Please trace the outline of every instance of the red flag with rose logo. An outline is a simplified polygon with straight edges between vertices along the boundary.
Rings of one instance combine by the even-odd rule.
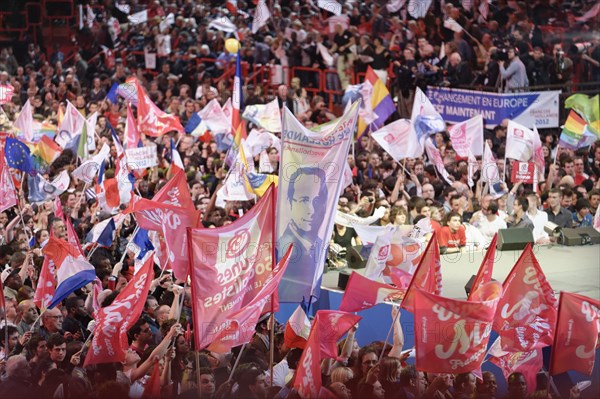
[[[532,247],[529,243],[503,283],[503,295],[498,305],[494,328],[501,338],[502,350],[510,352],[524,352],[551,345],[553,341],[554,329],[557,317],[557,299],[538,262],[533,253]]]
[[[92,344],[84,362],[84,367],[93,364],[117,362],[122,362],[125,358],[128,346],[127,331],[136,323],[142,312],[153,278],[153,257],[149,256],[145,263],[117,296],[111,305],[101,308],[97,313]]]
[[[33,300],[35,305],[42,310],[47,309],[49,304],[51,303],[55,293],[57,281],[55,275],[55,268],[54,263],[49,256],[45,256],[38,280],[36,289]]]
[[[192,298],[193,298],[194,332],[196,347],[200,349],[205,348],[218,338],[223,330],[227,328],[231,315],[249,305],[272,274],[274,262],[274,250],[273,241],[275,221],[275,190],[272,185],[255,206],[241,218],[228,225],[213,229],[188,229],[188,244],[190,257]]]
[[[352,312],[362,311],[370,308],[387,300],[392,300],[392,298],[400,298],[404,291],[393,287],[389,285],[374,281],[367,278],[356,272],[353,272],[350,277],[339,307],[339,311]]]
[[[411,312],[414,312],[414,289],[419,288],[436,295],[441,295],[442,288],[441,281],[441,267],[439,247],[436,235],[434,232],[423,254],[407,289],[404,298],[402,302],[401,307]]]
[[[571,293],[561,292],[559,308],[550,366],[550,374],[554,375],[571,370],[580,372],[587,375],[591,375],[594,367],[595,359],[595,352],[599,342],[600,324],[600,301],[584,296]]]
[[[451,373],[455,374],[471,372],[480,368],[485,356],[497,305],[502,293],[502,288],[499,282],[489,282],[481,287],[470,301],[456,300],[433,294],[419,288],[414,290],[414,318],[420,322],[415,323],[415,337],[416,365],[418,370],[437,373]]]

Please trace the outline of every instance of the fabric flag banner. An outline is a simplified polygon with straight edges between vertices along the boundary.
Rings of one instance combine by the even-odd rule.
[[[189,229],[188,242],[190,258],[192,289],[195,341],[197,348],[205,348],[218,338],[222,330],[227,327],[230,316],[250,303],[265,282],[271,275],[274,262],[273,255],[273,238],[275,219],[275,190],[273,186],[248,213],[233,223],[216,229]]]
[[[28,199],[30,203],[40,203],[50,199],[54,199],[66,191],[69,187],[71,181],[67,170],[64,170],[50,182],[46,180],[39,174],[33,177],[28,176],[28,186],[29,190]]]
[[[259,29],[266,25],[268,20],[270,19],[270,13],[269,9],[266,4],[265,0],[259,0],[254,13],[254,17],[252,25],[252,33],[255,34],[257,33]]]
[[[0,212],[3,212],[8,209],[18,204],[18,200],[16,192],[13,181],[8,168],[5,162],[4,152],[0,150]]]
[[[431,140],[426,139],[425,144],[425,148],[427,155],[429,159],[435,166],[438,172],[443,179],[451,186],[453,182],[450,176],[445,167],[445,165],[439,150],[435,146]]]
[[[135,79],[135,85],[137,90],[138,104],[138,126],[142,133],[154,137],[159,137],[167,133],[174,131],[184,133],[184,129],[180,122],[179,117],[175,115],[168,114],[160,109],[149,97],[139,82]]]
[[[396,109],[395,105],[386,86],[386,82],[382,82],[370,66],[368,68],[363,85],[369,85],[373,88],[370,93],[370,97],[362,98],[362,100],[365,104],[360,107],[370,107],[373,111],[376,117],[376,119],[368,123],[360,118],[358,122],[358,126],[357,137],[360,137],[368,128],[372,131],[376,131],[382,126],[388,118]]]
[[[51,236],[43,251],[56,265],[57,286],[52,300],[48,307],[50,310],[60,303],[71,293],[93,281],[96,277],[95,269],[81,254],[79,249],[63,240]]]
[[[364,310],[393,299],[397,299],[402,297],[403,291],[386,284],[380,283],[369,279],[356,272],[352,272],[343,295],[339,308],[340,311],[351,312],[355,312]]]
[[[575,112],[571,110],[564,125],[563,129],[559,138],[559,146],[574,150],[589,146],[599,139],[587,128],[589,124]]]
[[[353,314],[335,310],[318,310],[315,316],[313,327],[319,328],[320,344],[320,354],[321,358],[329,358],[338,359],[338,352],[337,343],[352,327],[363,318]]]
[[[306,344],[311,330],[311,323],[307,314],[307,305],[305,301],[302,302],[291,315],[286,324],[284,335],[284,341],[285,347],[290,349],[297,348],[305,349]]]
[[[500,181],[500,175],[498,167],[496,161],[490,148],[488,143],[486,142],[483,156],[482,161],[482,171],[481,176],[483,181],[490,183],[495,183]]]
[[[532,130],[513,121],[509,121],[507,129],[506,148],[505,157],[527,162],[531,160],[534,156],[534,145],[536,141],[535,135],[539,141],[539,136]]]
[[[268,274],[261,287],[247,305],[230,315],[227,321],[227,327],[220,331],[218,338],[212,342],[208,349],[218,353],[227,353],[231,351],[231,348],[250,342],[254,336],[256,331],[256,326],[261,315],[271,312],[275,312],[279,311],[279,303],[277,297],[277,287],[288,264],[291,248],[290,248],[280,262],[273,268],[272,272]]]
[[[398,12],[404,5],[406,2],[406,0],[391,0],[387,3],[386,7],[389,12],[392,13]]]
[[[95,224],[86,237],[86,241],[89,243],[96,243],[101,246],[106,247],[110,247],[113,242],[115,237],[116,229],[115,223],[112,217],[100,222]]]
[[[557,315],[557,302],[552,289],[534,255],[529,243],[503,283],[503,295],[499,303],[494,328],[501,338],[503,350],[513,352],[526,351],[551,345],[553,338]]]
[[[408,12],[412,17],[416,19],[420,18],[424,18],[427,14],[433,0],[409,0],[407,8]]]
[[[467,300],[470,300],[474,295],[478,288],[484,284],[488,283],[492,278],[493,269],[494,265],[497,241],[498,234],[496,233],[493,238],[488,247],[485,255],[479,269],[468,296]]]
[[[252,192],[259,197],[262,197],[270,186],[273,183],[277,188],[279,180],[277,175],[257,173],[251,172],[247,172],[246,177],[249,185]]]
[[[6,139],[5,155],[8,166],[26,173],[31,173],[35,170],[33,158],[32,159],[29,147],[24,143],[17,139],[8,136]]]
[[[353,227],[357,225],[366,226],[370,226],[384,216],[386,211],[385,207],[380,207],[375,210],[372,216],[364,218],[359,217],[355,215],[349,214],[339,211],[336,212],[335,219],[335,223],[348,227]]]
[[[450,17],[448,17],[444,22],[443,24],[445,28],[453,31],[454,32],[459,32],[463,31],[463,28],[457,21]]]
[[[393,226],[389,226],[388,231],[378,236],[372,248],[367,261],[365,271],[365,275],[368,279],[376,281],[380,278],[383,271],[390,256],[390,249],[392,236],[396,230]]]
[[[141,24],[147,22],[148,20],[148,10],[144,10],[137,12],[128,16],[127,18],[129,22],[133,25]]]
[[[55,275],[56,273],[54,263],[49,256],[45,256],[42,266],[33,300],[35,305],[41,310],[47,309],[51,302],[55,294],[56,284],[56,279]]]
[[[45,135],[43,135],[40,140],[37,144],[35,149],[33,153],[45,162],[45,163],[49,165],[61,155],[62,149],[56,142],[49,137]]]
[[[455,150],[458,156],[466,158],[471,155],[476,156],[483,156],[483,142],[484,144],[483,133],[484,129],[483,124],[483,117],[478,115],[466,121],[454,125],[448,130],[453,149]]]
[[[432,104],[429,99],[421,89],[417,87],[411,115],[412,126],[419,141],[422,142],[429,136],[446,130],[446,125],[443,119]]]
[[[390,249],[390,254],[383,273],[384,277],[384,281],[389,282],[390,280],[399,288],[407,288],[418,266],[422,256],[426,248],[425,241],[419,238],[406,237],[395,235],[392,239]]]
[[[176,277],[180,279],[184,279],[188,276],[189,260],[187,241],[187,228],[197,228],[200,222],[200,215],[195,209],[185,208],[167,204],[159,201],[145,199],[133,196],[130,205],[124,213],[135,213],[137,222],[140,227],[149,230],[162,232],[164,238],[166,242],[169,262]],[[162,264],[163,267],[167,265]]]
[[[110,148],[105,142],[99,152],[88,160],[84,162],[77,168],[72,172],[73,176],[83,181],[88,184],[91,184],[98,175],[101,166],[110,154]]]
[[[141,228],[139,228],[132,240],[131,246],[134,247],[133,252],[137,253],[136,259],[140,260],[145,258],[146,253],[155,249],[150,239],[148,230]]]
[[[60,145],[61,148],[73,148],[77,149],[79,137],[85,124],[86,120],[84,117],[71,102],[67,101],[67,105],[64,117],[59,126],[59,131],[55,139],[56,143]]]
[[[565,108],[574,110],[578,112],[593,128],[597,127],[598,122],[600,119],[600,95],[595,95],[593,98],[579,92],[568,97],[565,101]],[[595,130],[595,134],[600,134],[600,131]]]
[[[236,68],[233,85],[232,102],[232,114],[231,123],[233,138],[234,136],[233,144],[227,153],[225,161],[228,165],[232,165],[236,158],[240,147],[242,144],[242,139],[247,139],[246,129],[245,124],[242,120],[242,113],[241,111],[244,107],[243,102],[242,83],[241,54],[238,48],[236,60]]]
[[[218,134],[229,134],[232,128],[231,119],[227,117],[217,99],[213,99],[201,110],[198,113],[203,123],[212,134],[214,136]],[[196,134],[192,130],[192,136],[200,135],[200,131]]]
[[[414,313],[415,308],[414,299],[414,291],[418,288],[422,289],[429,293],[441,296],[442,288],[441,263],[440,259],[439,246],[435,232],[429,242],[406,291],[406,293],[400,307]]]
[[[4,105],[11,101],[14,93],[14,87],[11,85],[7,83],[8,84],[4,84],[0,85],[0,105]]]
[[[84,362],[84,367],[93,364],[119,362],[124,361],[128,347],[127,331],[136,323],[142,312],[153,278],[153,260],[150,256],[143,266],[119,293],[111,304],[100,309],[95,317],[96,321],[92,343]]]
[[[266,104],[259,104],[246,106],[242,115],[244,119],[248,120],[258,126],[259,128],[264,129],[272,133],[277,133],[281,132],[281,114],[277,98],[276,99]]]
[[[327,248],[332,233],[335,211],[335,199],[340,196],[343,169],[347,156],[358,113],[359,104],[355,101],[350,110],[320,133],[309,130],[300,124],[289,109],[285,109],[284,114],[282,140],[282,149],[279,177],[279,195],[277,207],[277,239],[278,257],[282,256],[289,245],[294,243],[294,250],[288,267],[280,285],[280,301],[298,303],[304,298],[318,297]]]
[[[237,31],[237,28],[229,18],[222,16],[216,19],[215,19],[209,23],[208,27],[209,29],[213,29],[221,31],[228,33],[233,33]]]
[[[399,162],[403,159],[420,157],[424,150],[423,143],[419,141],[415,131],[412,127],[410,121],[406,119],[400,119],[381,128],[371,134],[373,138],[387,153],[391,155],[393,159]]]
[[[541,349],[535,349],[525,352],[506,352],[501,349],[501,339],[497,338],[488,350],[488,354],[492,356],[488,360],[500,368],[506,380],[514,372],[519,372],[523,374],[527,383],[527,389],[529,394],[534,393],[536,386],[536,379],[538,372],[543,368],[543,355]]]
[[[13,126],[21,132],[20,136],[27,141],[33,141],[33,110],[30,103],[29,99],[28,99],[22,109],[15,121]]]
[[[116,88],[116,94],[124,98],[127,102],[132,104],[138,107],[138,100],[139,102],[138,95],[139,95],[137,81],[136,77],[131,77],[126,79],[125,83],[119,84]]]
[[[552,350],[550,369],[550,374],[553,375],[572,370],[588,375],[592,375],[595,361],[595,355],[599,340],[600,326],[600,301],[577,294],[561,292],[559,305],[558,318]]]
[[[489,282],[481,287],[473,301],[454,300],[430,293],[418,288],[414,291],[415,319],[420,323],[415,323],[415,338],[416,366],[418,370],[436,373],[451,373],[455,374],[471,372],[480,368],[485,356],[487,347],[498,302],[502,293],[502,288],[499,282]]]
[[[135,148],[139,147],[142,141],[139,133],[137,127],[135,119],[131,108],[131,104],[129,102],[127,105],[127,116],[125,129],[124,142],[124,148]]]
[[[338,1],[334,0],[317,0],[317,3],[318,7],[331,13],[338,16],[342,14],[342,6]]]

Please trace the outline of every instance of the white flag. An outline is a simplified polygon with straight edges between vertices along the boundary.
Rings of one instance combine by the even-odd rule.
[[[448,184],[452,185],[453,181],[451,180],[449,175],[446,169],[442,158],[440,152],[434,145],[431,140],[425,140],[425,148],[427,155],[429,159],[435,166],[438,172],[444,179]]]
[[[478,8],[479,12],[485,21],[486,19],[487,21],[489,10],[489,5],[488,0],[481,0],[481,1]],[[599,4],[600,6],[600,3],[598,3]]]
[[[210,130],[213,136],[219,134],[227,133],[231,132],[231,118],[227,118],[220,104],[217,99],[212,99],[198,114],[202,119],[202,120]]]
[[[27,141],[31,142],[33,139],[33,121],[32,108],[29,99],[28,99],[22,109],[14,123],[14,127],[16,127],[20,131],[23,138]]]
[[[400,119],[376,131],[371,134],[375,141],[398,162],[403,159],[420,157],[423,153],[424,149],[421,141],[419,141],[415,131],[411,126],[411,122],[406,119]]]
[[[270,13],[269,9],[266,4],[265,0],[259,0],[255,10],[254,17],[252,25],[252,33],[255,34],[262,27],[267,24],[267,22],[270,18]]]
[[[469,152],[474,156],[481,156],[483,153],[483,119],[481,115],[476,116],[463,122],[453,125],[448,131],[453,148],[460,157],[469,157]]]
[[[398,11],[403,7],[406,2],[406,0],[390,0],[386,6],[387,10],[391,13],[394,13]]]
[[[461,32],[463,29],[461,25],[456,21],[452,18],[448,17],[444,22],[444,27],[453,31],[454,32]]]
[[[98,112],[96,111],[91,115],[87,118],[85,122],[87,130],[87,147],[88,151],[95,151],[96,149],[95,131],[98,117]]]
[[[482,161],[482,168],[481,177],[483,182],[487,182],[494,183],[500,181],[500,175],[496,161],[490,148],[488,143],[486,142],[483,156]]]
[[[148,10],[144,10],[128,16],[128,19],[130,23],[134,25],[139,24],[146,22],[147,22],[148,18]]]
[[[71,102],[67,101],[67,106],[63,120],[59,128],[59,132],[55,139],[56,143],[64,148],[76,137],[81,134],[84,125],[86,121],[85,117],[83,116]]]
[[[378,236],[373,246],[368,259],[365,270],[365,276],[370,279],[376,281],[379,279],[386,265],[387,260],[390,256],[390,249],[392,236],[395,231],[395,226],[384,226],[388,229],[384,233]]]
[[[335,0],[318,0],[317,4],[319,8],[323,9],[332,13],[338,16],[342,14],[342,5]]]
[[[259,127],[273,133],[277,133],[281,132],[281,115],[278,100],[276,99],[266,104],[261,104],[249,105],[245,107],[242,117],[247,120],[251,121]]]
[[[317,49],[323,60],[325,64],[331,67],[334,63],[334,59],[332,55],[331,55],[326,47],[321,43],[317,43]]]
[[[237,32],[237,28],[227,17],[223,16],[214,20],[209,23],[208,28],[212,28],[218,30],[229,33]]]
[[[98,172],[103,161],[109,156],[110,152],[110,147],[105,143],[104,143],[99,153],[93,156],[82,164],[72,172],[73,176],[89,184],[93,182],[94,178],[98,176]]]
[[[529,129],[522,125],[511,120],[509,121],[507,129],[505,157],[525,162],[529,161],[534,157],[535,149],[535,145],[539,140],[539,135],[531,129]]]
[[[432,0],[410,0],[408,6],[408,11],[410,15],[414,18],[423,18],[426,16],[429,9],[432,3]]]

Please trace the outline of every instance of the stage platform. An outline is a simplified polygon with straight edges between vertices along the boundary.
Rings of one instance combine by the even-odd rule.
[[[600,245],[574,246],[563,246],[559,245],[541,246],[533,246],[534,253],[544,273],[557,295],[561,290],[600,299]],[[476,274],[486,251],[470,251],[463,253],[441,255],[443,295],[450,298],[459,299],[466,299],[465,285],[472,275]],[[493,278],[502,283],[523,251],[496,251]],[[339,272],[335,271],[323,274],[322,289],[343,292],[338,287],[338,278]],[[364,268],[355,271],[364,274]],[[345,270],[352,272],[351,268]]]

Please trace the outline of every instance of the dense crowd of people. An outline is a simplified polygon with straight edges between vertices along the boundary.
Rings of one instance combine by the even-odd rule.
[[[405,2],[344,1],[338,17],[309,0],[268,2],[270,20],[254,34],[251,28],[256,5],[247,1],[234,2],[179,0],[105,0],[83,5],[86,22],[72,32],[77,51],[72,58],[58,45],[48,49],[32,42],[22,55],[4,47],[0,53],[0,84],[14,87],[13,99],[2,106],[1,126],[7,132],[28,99],[35,120],[55,126],[69,100],[84,117],[99,112],[94,133],[98,150],[104,142],[112,148],[106,163],[107,174],[114,173],[118,161],[111,126],[123,142],[127,121],[127,103],[121,98],[116,102],[105,99],[114,83],[123,84],[129,76],[137,77],[159,108],[179,117],[183,126],[213,98],[223,105],[231,98],[235,55],[225,50],[225,39],[233,34],[210,24],[225,17],[233,24],[242,47],[239,54],[248,72],[259,65],[269,65],[273,73],[243,84],[244,105],[265,104],[277,98],[280,108],[287,106],[305,126],[312,127],[337,118],[343,91],[371,67],[389,87],[397,108],[391,119],[409,118],[416,88],[436,85],[510,91],[553,84],[569,93],[574,80],[600,83],[600,39],[597,15],[584,18],[597,4],[593,1],[493,1],[487,8],[478,1],[433,1],[422,17],[415,17],[405,6],[390,12],[390,5]],[[58,307],[42,311],[33,301],[44,256],[41,249],[51,235],[66,239],[67,229],[52,200],[32,204],[26,199],[30,188],[16,181],[20,205],[0,212],[0,264],[5,303],[0,324],[0,398],[38,397],[43,398],[142,398],[155,367],[160,367],[160,397],[245,398],[294,398],[293,377],[303,350],[283,345],[283,325],[276,325],[273,380],[269,371],[270,329],[268,318],[260,318],[253,341],[246,346],[232,375],[239,348],[225,355],[193,347],[191,291],[157,267],[141,318],[127,331],[130,347],[123,362],[82,367],[94,324],[93,287],[78,289]],[[338,199],[338,211],[366,218],[383,206],[386,210],[376,225],[413,225],[429,217],[443,253],[464,250],[469,243],[484,249],[500,228],[530,227],[537,245],[555,241],[543,230],[548,220],[564,228],[591,227],[600,202],[600,144],[573,151],[557,148],[558,129],[541,130],[546,169],[540,186],[503,182],[501,190],[492,193],[477,171],[471,188],[467,160],[457,156],[445,131],[434,136],[453,184],[446,184],[426,157],[405,159],[400,166],[367,133],[359,139],[348,158],[353,180]],[[496,398],[497,380],[493,373],[438,374],[419,372],[402,351],[404,340],[399,321],[391,348],[376,342],[359,346],[355,338],[356,326],[340,345],[340,360],[323,363],[323,384],[337,398]],[[148,200],[170,179],[171,145],[176,141],[194,206],[201,212],[203,227],[212,228],[232,223],[255,202],[228,201],[219,207],[215,198],[227,175],[226,154],[214,139],[204,140],[175,132],[156,139],[144,136],[144,144],[156,143],[159,163],[134,181],[135,191]],[[127,215],[111,247],[95,249],[90,258],[102,287],[96,301],[107,307],[134,276],[134,256],[126,246],[137,224]],[[110,216],[100,210],[91,187],[73,177],[69,189],[60,196],[62,207],[82,243],[93,226]],[[484,133],[504,176],[507,121]],[[67,149],[41,173],[50,181],[63,170],[73,171],[78,165],[77,153]],[[362,242],[354,229],[336,223],[331,243],[347,249]],[[508,379],[508,398],[530,397],[525,376],[514,372]],[[278,174],[280,147],[265,148],[271,174]],[[309,69],[290,76],[291,67],[330,69],[323,84]],[[548,397],[547,380],[540,375],[532,397]],[[148,20],[134,24],[127,16],[146,10]],[[450,17],[465,29],[457,33],[444,23]],[[156,54],[156,69],[148,69],[146,54]],[[573,389],[570,397],[580,397],[579,389]],[[586,43],[575,51],[574,43]]]

